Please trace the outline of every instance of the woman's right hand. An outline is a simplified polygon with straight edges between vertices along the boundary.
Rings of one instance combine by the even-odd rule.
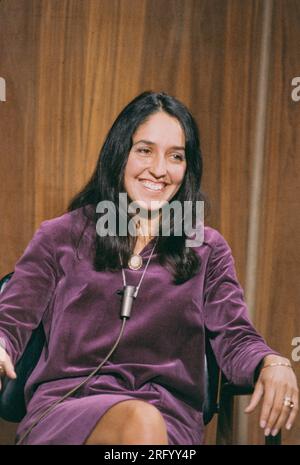
[[[10,357],[4,348],[0,345],[0,392],[2,388],[2,385],[1,378],[5,376],[6,376],[12,379],[16,379],[17,375],[16,374]]]

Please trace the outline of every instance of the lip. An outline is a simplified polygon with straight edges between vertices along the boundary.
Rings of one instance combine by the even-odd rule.
[[[156,195],[160,194],[164,192],[166,187],[166,183],[162,182],[158,182],[152,181],[148,179],[142,179],[138,180],[141,182],[143,188],[149,192],[154,195]],[[155,184],[159,185],[163,185],[163,187],[159,189],[152,189],[143,184],[144,182],[148,182],[154,184],[155,186]]]
[[[164,186],[164,188],[169,184],[165,182],[159,182],[155,181],[145,178],[140,178],[139,181],[146,181],[150,182],[154,184],[163,184]]]

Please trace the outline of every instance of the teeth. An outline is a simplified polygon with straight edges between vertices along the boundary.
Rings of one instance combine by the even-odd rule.
[[[142,184],[146,187],[156,191],[161,190],[164,188],[164,184],[160,183],[154,183],[147,181],[142,181]]]

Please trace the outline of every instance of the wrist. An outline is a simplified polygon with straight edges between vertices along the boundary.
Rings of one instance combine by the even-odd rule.
[[[291,363],[289,359],[285,357],[279,355],[273,354],[269,354],[263,358],[261,365],[261,369],[267,366],[268,365],[276,364],[281,365],[291,365]]]
[[[285,357],[279,355],[273,354],[269,354],[263,358],[259,364],[256,368],[254,377],[254,381],[256,382],[262,370],[269,367],[276,366],[291,367],[291,364],[289,359]]]

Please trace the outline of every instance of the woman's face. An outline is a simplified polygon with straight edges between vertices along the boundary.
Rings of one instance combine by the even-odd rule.
[[[162,111],[160,111],[150,116],[147,121],[140,125],[133,136],[133,142],[125,169],[124,181],[125,189],[131,200],[138,202],[142,201],[141,205],[150,210],[155,210],[171,199],[179,189],[184,177],[186,169],[185,148],[185,136],[182,127],[177,119]],[[154,201],[159,202],[151,205]]]

